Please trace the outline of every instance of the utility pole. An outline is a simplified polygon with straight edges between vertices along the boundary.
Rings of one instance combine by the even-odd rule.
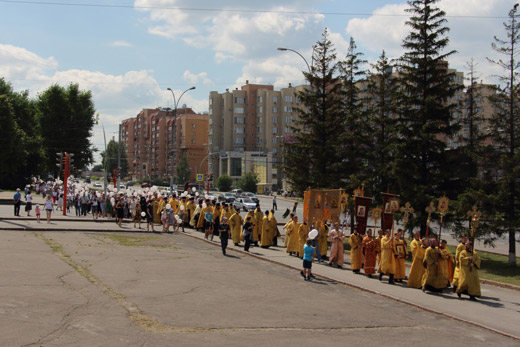
[[[117,181],[120,182],[121,182],[121,176],[120,178],[121,172],[121,168],[120,170],[121,164],[121,124],[119,124],[118,139],[118,153],[117,172]],[[117,192],[119,192],[120,188],[120,183],[118,183],[117,186]]]

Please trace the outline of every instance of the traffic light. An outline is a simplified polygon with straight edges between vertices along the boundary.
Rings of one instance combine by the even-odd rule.
[[[74,154],[72,153],[68,153],[69,159],[69,168],[71,171],[75,168],[74,165]]]
[[[214,177],[214,176],[215,175],[211,174],[210,173],[208,181],[213,181]]]
[[[57,152],[56,155],[57,155],[56,160],[57,161],[56,165],[59,169],[59,171],[60,175],[63,168],[63,152]]]

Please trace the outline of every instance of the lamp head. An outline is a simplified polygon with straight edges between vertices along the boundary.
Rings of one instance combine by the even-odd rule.
[[[193,86],[192,87],[187,90],[195,90],[196,88],[197,87]]]
[[[278,46],[277,50],[282,51],[287,51],[288,49],[287,48],[279,47]]]
[[[172,91],[172,89],[168,87],[167,90]]]

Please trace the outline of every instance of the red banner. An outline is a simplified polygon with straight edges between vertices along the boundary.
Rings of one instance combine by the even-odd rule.
[[[386,193],[381,193],[383,198],[383,202],[382,223],[381,221],[382,230],[384,231],[393,229],[394,219],[394,212],[399,209],[399,202],[398,195]]]
[[[364,197],[357,196],[355,199],[355,219],[357,231],[362,235],[364,235],[366,231],[368,216],[369,208],[371,203],[373,199],[369,197]]]

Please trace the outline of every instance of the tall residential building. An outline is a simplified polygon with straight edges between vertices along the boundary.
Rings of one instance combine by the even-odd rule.
[[[212,90],[209,97],[209,171],[216,177],[226,174],[237,180],[247,172],[255,172],[260,179],[259,188],[260,193],[266,188],[270,189],[283,187],[284,183],[282,168],[282,151],[284,139],[292,133],[290,126],[294,123],[293,108],[300,104],[296,96],[297,91],[302,90],[305,86],[283,88],[275,91],[272,85],[249,84],[246,80],[246,85],[231,91],[227,90],[224,94]]]
[[[158,108],[156,109],[144,109],[135,117],[124,120],[121,125],[121,138],[126,150],[129,170],[132,180],[155,179],[169,179],[173,173],[182,155],[186,154],[192,173],[191,179],[195,180],[195,175],[199,169],[201,161],[207,153],[208,125],[208,115],[197,114],[190,108],[178,109],[175,117],[174,110],[167,108]],[[175,125],[175,137],[173,132],[174,118],[176,118]],[[201,169],[207,170],[207,162],[206,167]]]

